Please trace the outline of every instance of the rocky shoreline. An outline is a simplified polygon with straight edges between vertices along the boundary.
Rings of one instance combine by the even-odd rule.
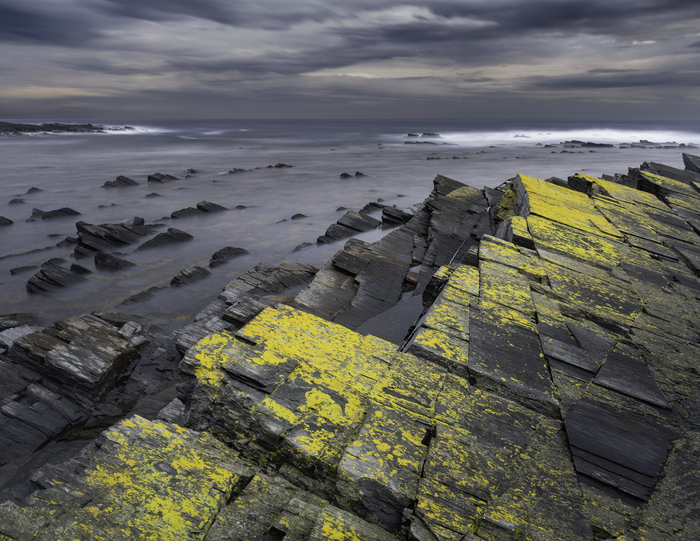
[[[1,539],[408,540],[412,541],[530,539],[573,540],[693,538],[700,535],[700,318],[700,157],[684,154],[685,170],[650,162],[605,180],[581,174],[543,180],[519,174],[496,188],[475,189],[439,174],[426,201],[405,210],[373,203],[358,211],[348,211],[316,241],[320,244],[351,238],[320,270],[305,263],[260,264],[233,281],[191,322],[168,336],[140,317],[114,311],[77,315],[44,328],[29,314],[0,315],[0,511]],[[177,228],[163,232],[137,218],[125,224],[79,224],[74,252],[115,268],[128,263],[117,251],[121,245],[187,241]],[[86,279],[77,263],[69,269],[54,261],[27,282],[40,289],[54,281]],[[173,278],[171,288],[205,276],[207,269],[192,266]],[[372,244],[349,237],[385,225],[395,228]],[[242,254],[239,248],[226,247],[209,264]],[[192,212],[220,212],[204,200]]]
[[[62,134],[69,133],[90,134],[88,133],[100,134],[118,131],[134,131],[136,128],[129,126],[112,126],[94,125],[90,123],[84,124],[44,123],[38,125],[36,124],[15,123],[0,121],[0,137],[10,137],[30,135]]]

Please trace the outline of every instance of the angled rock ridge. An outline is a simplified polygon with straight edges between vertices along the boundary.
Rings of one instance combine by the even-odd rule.
[[[0,503],[0,539],[103,539],[300,540],[349,539],[365,541],[638,540],[694,539],[700,537],[700,193],[692,172],[646,163],[614,182],[580,174],[555,183],[520,174],[496,189],[476,190],[440,175],[424,205],[408,214],[404,224],[373,245],[351,240],[321,271],[298,264],[260,265],[237,280],[191,324],[172,337],[183,354],[177,398],[160,414],[176,423],[130,416],[108,429],[70,461],[41,467],[32,477],[32,492],[21,501]],[[422,295],[423,309],[401,346],[352,329],[370,327],[377,313],[401,309],[399,298],[412,292]],[[279,295],[311,283],[293,298]],[[94,385],[100,390],[109,380],[97,375]],[[31,371],[42,372],[42,363],[32,360]]]

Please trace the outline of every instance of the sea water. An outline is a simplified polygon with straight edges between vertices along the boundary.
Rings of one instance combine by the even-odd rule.
[[[316,238],[344,213],[339,208],[358,210],[372,200],[404,208],[424,200],[437,173],[476,187],[494,187],[521,172],[541,179],[556,176],[564,179],[577,172],[594,175],[623,173],[647,160],[683,168],[682,152],[699,153],[695,148],[620,148],[621,144],[638,142],[700,144],[700,124],[696,121],[611,123],[603,121],[534,122],[489,121],[363,120],[352,121],[260,120],[147,121],[91,119],[90,123],[136,128],[104,134],[63,134],[0,138],[0,214],[15,222],[0,229],[0,313],[31,312],[39,314],[45,323],[85,312],[112,309],[130,296],[151,287],[164,287],[143,303],[117,306],[118,310],[149,317],[167,330],[181,326],[212,300],[227,283],[259,262],[278,264],[284,260],[305,261],[320,266],[342,247],[344,242],[315,246]],[[136,267],[112,272],[95,269],[92,259],[73,260],[71,247],[55,247],[63,238],[76,235],[76,220],[95,224],[120,222],[135,216],[192,234],[193,241],[153,250],[136,251],[137,244],[118,249]],[[10,269],[41,264],[51,258],[64,258],[68,267],[73,261],[94,271],[84,283],[47,294],[27,293],[26,283],[36,270],[11,276]],[[195,265],[206,267],[212,253],[228,245],[243,248],[251,252],[212,270],[211,278],[175,290],[167,285],[180,270]],[[172,220],[171,213],[204,200],[213,202],[232,210]],[[81,216],[27,222],[34,207],[46,211],[70,206]],[[566,149],[560,143],[575,140],[614,144],[614,148]],[[123,174],[141,184],[135,187],[101,188],[103,184]],[[168,184],[147,183],[147,175],[157,172],[179,177]],[[370,242],[379,239],[385,229],[357,235]],[[8,205],[13,198],[22,198],[25,203]],[[267,168],[282,162],[292,168]],[[438,133],[440,137],[423,137],[422,133]],[[303,242],[313,246],[295,252]],[[26,194],[32,186],[43,191]],[[290,220],[298,212],[306,218]],[[186,178],[188,168],[198,171]],[[340,179],[342,172],[353,178]]]

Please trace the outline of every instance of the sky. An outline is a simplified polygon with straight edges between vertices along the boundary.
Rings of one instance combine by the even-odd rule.
[[[0,0],[0,119],[84,118],[164,119],[199,118],[294,118],[619,119],[700,119],[700,0],[427,0],[421,1],[383,0]]]

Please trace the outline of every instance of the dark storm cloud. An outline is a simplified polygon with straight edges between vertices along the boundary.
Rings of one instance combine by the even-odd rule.
[[[619,0],[615,2],[604,0],[575,1],[569,0],[534,0],[522,1],[512,0],[507,2],[466,2],[462,3],[444,2],[437,2],[430,9],[435,13],[446,17],[465,16],[483,17],[498,22],[498,29],[484,32],[513,33],[534,32],[548,30],[563,32],[573,31],[599,35],[604,34],[625,36],[641,30],[650,31],[649,21],[653,20],[658,27],[665,22],[683,20],[678,17],[687,17],[696,18],[700,16],[700,4],[695,0]]]
[[[165,96],[175,115],[186,105],[214,100],[225,105],[227,95],[244,96],[250,103],[353,99],[376,103],[390,99],[440,100],[476,98],[495,101],[541,91],[565,101],[570,90],[586,91],[595,97],[625,94],[626,89],[647,89],[660,99],[681,88],[691,95],[700,80],[691,60],[699,53],[700,0],[363,0],[124,0],[0,0],[0,42],[5,46],[0,62],[0,99],[9,104],[27,88],[57,89],[56,97],[84,90],[101,97],[80,97],[81,102],[108,103],[126,111],[144,96]]]
[[[57,12],[38,5],[33,5],[29,2],[21,4],[22,8],[0,2],[0,42],[31,42],[74,47],[84,45],[86,41],[98,36],[99,34],[85,19],[77,18],[68,13]]]
[[[700,71],[671,71],[649,72],[636,72],[632,70],[621,70],[617,72],[610,70],[612,73],[567,77],[531,78],[530,85],[533,89],[548,90],[580,90],[624,88],[633,88],[674,87],[683,88],[700,86]]]

